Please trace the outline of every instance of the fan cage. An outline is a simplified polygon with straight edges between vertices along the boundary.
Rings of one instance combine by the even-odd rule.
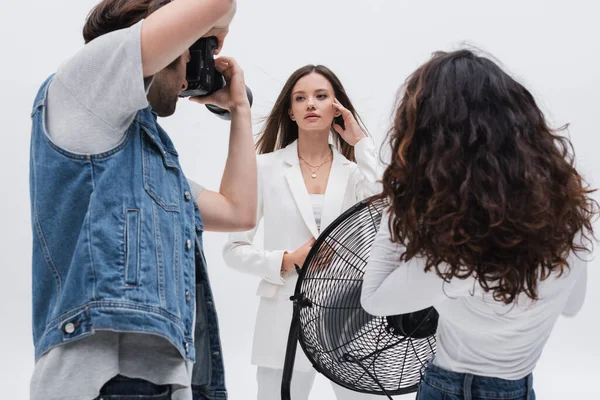
[[[298,339],[303,350],[315,369],[337,384],[357,392],[385,395],[401,395],[416,391],[427,363],[432,359],[436,348],[435,335],[419,339],[404,336],[391,326],[386,318],[373,316],[362,309],[360,302],[362,280],[372,244],[379,227],[383,211],[388,202],[380,198],[370,198],[357,204],[345,212],[326,228],[316,241],[308,255],[301,272],[295,290],[295,296],[303,299],[299,312],[300,325]]]

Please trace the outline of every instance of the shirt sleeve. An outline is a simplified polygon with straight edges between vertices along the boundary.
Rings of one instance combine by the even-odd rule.
[[[585,300],[587,289],[587,259],[584,258],[584,255],[580,255],[572,254],[571,257],[572,264],[571,269],[568,273],[575,273],[576,275],[575,282],[568,299],[562,312],[562,315],[566,317],[573,317],[577,315],[583,306]]]
[[[200,194],[204,188],[203,186],[190,179],[188,179],[188,183],[190,187],[192,196],[193,199],[197,199]]]
[[[468,288],[473,286],[473,279],[464,280],[456,279],[446,282],[433,270],[425,272],[425,264],[423,259],[415,257],[407,262],[400,261],[401,256],[405,250],[404,246],[392,242],[388,226],[389,217],[386,210],[382,218],[380,227],[374,241],[364,275],[361,298],[362,307],[370,314],[380,316],[399,315],[421,310],[432,306],[451,297],[464,295],[468,292]]]
[[[60,66],[50,85],[48,94],[47,123],[49,136],[58,146],[77,153],[96,154],[110,149],[119,144],[138,110],[145,108],[149,105],[146,97],[152,79],[144,79],[141,55],[141,29],[143,20],[130,27],[105,34],[91,41],[72,57]]]

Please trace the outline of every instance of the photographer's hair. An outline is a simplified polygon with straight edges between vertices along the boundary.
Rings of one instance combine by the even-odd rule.
[[[130,27],[141,21],[172,0],[103,0],[95,6],[88,15],[83,30],[83,37],[86,44],[97,38],[110,32]],[[167,67],[174,67],[179,62],[179,57]]]
[[[439,52],[407,78],[403,95],[399,97],[393,126],[389,132],[392,159],[383,176],[384,196],[390,200],[390,229],[392,240],[405,246],[401,261],[423,257],[426,271],[433,269],[444,280],[474,276],[485,291],[491,292],[496,300],[509,304],[522,292],[534,301],[538,298],[538,281],[548,278],[552,272],[565,272],[569,252],[590,251],[583,243],[591,244],[593,237],[592,221],[598,213],[598,203],[588,195],[592,193],[575,168],[573,147],[569,139],[559,134],[567,128],[551,129],[530,92],[508,75],[495,63],[468,50],[461,50],[449,53]]]
[[[266,119],[265,125],[259,135],[256,145],[259,154],[269,153],[285,147],[298,138],[298,124],[290,119],[288,112],[291,107],[292,91],[297,82],[303,77],[312,73],[318,73],[327,79],[333,87],[335,96],[340,103],[351,112],[363,130],[367,131],[350,100],[339,78],[328,68],[322,65],[305,65],[291,74],[279,95],[272,110]],[[344,127],[342,116],[335,118],[332,124],[331,131],[335,148],[349,160],[355,162],[354,148],[343,140],[333,127],[336,123]]]

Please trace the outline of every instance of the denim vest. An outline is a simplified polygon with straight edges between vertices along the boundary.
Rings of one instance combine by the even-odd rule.
[[[33,240],[32,267],[33,289],[33,335],[36,360],[53,347],[92,335],[95,330],[156,334],[169,340],[187,360],[195,361],[192,383],[195,395],[226,400],[223,364],[217,318],[202,246],[203,222],[179,163],[177,153],[168,135],[158,124],[156,115],[149,107],[138,112],[120,144],[113,149],[98,155],[74,154],[56,146],[48,137],[45,122],[46,96],[52,75],[42,86],[36,98],[32,114],[32,131],[30,157],[30,191]]]

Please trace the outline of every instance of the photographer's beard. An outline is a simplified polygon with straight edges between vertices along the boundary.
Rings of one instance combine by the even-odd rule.
[[[155,74],[152,84],[148,92],[147,98],[154,112],[160,117],[167,117],[174,114],[179,97],[179,93],[187,88],[187,82],[185,78],[185,63],[182,68],[178,67],[168,67]]]

